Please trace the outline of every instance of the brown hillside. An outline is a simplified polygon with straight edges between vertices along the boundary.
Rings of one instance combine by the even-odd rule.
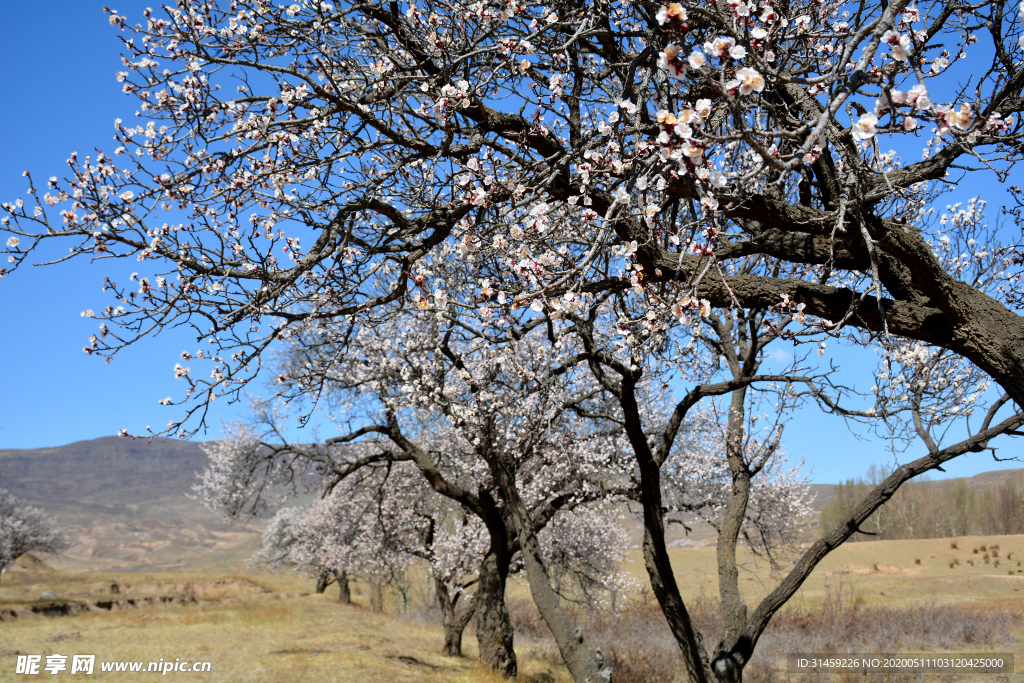
[[[0,449],[0,486],[52,514],[76,534],[76,545],[60,557],[46,560],[61,569],[118,570],[169,569],[191,566],[213,569],[224,566],[238,567],[258,547],[261,524],[229,524],[219,515],[187,497],[207,459],[199,443],[190,442],[130,440],[113,436],[59,447],[21,450]]]

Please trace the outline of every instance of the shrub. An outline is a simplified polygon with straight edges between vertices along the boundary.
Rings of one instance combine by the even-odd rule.
[[[981,609],[934,604],[866,607],[839,587],[828,590],[819,609],[791,607],[779,612],[769,625],[742,677],[746,683],[820,683],[821,679],[810,676],[803,678],[783,675],[786,654],[796,652],[831,654],[892,651],[915,652],[965,650],[982,645],[994,647],[1014,647],[1014,630],[1024,611],[1012,607]],[[685,679],[678,647],[652,595],[646,591],[636,600],[629,601],[619,611],[574,610],[572,615],[593,647],[600,647],[617,680],[632,683],[682,683]],[[529,641],[554,662],[560,662],[557,648],[535,607],[525,600],[512,601],[508,606],[519,641]],[[716,637],[722,630],[717,605],[703,596],[686,605],[696,627],[707,637]],[[872,680],[881,683],[916,682],[928,680],[928,674],[888,675],[853,679],[861,683]]]

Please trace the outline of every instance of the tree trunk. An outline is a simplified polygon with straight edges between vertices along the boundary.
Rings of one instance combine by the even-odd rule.
[[[316,590],[316,594],[322,594],[333,580],[332,578],[333,574],[330,570],[322,569],[318,575],[317,579]]]
[[[709,683],[716,679],[699,631],[693,625],[675,579],[665,540],[660,473],[660,468],[648,444],[635,394],[636,382],[623,380],[619,399],[625,415],[625,429],[637,459],[641,477],[641,499],[644,516],[643,554],[654,594],[682,653],[689,680],[693,683]]]
[[[462,657],[462,639],[465,628],[475,612],[475,603],[470,603],[470,605],[461,616],[457,616],[457,606],[461,593],[452,596],[447,585],[444,581],[435,578],[435,588],[442,614],[442,620],[444,631],[444,639],[443,654],[452,657]]]
[[[664,532],[664,522],[661,511],[660,474],[653,462],[645,468],[646,463],[641,465],[641,484],[643,491],[644,531],[643,550],[646,566],[654,593],[682,652],[689,680],[693,683],[708,683],[714,676],[700,634],[693,625],[678,588],[667,551]]]
[[[726,446],[727,459],[732,481],[732,487],[718,538],[717,553],[721,614],[725,629],[724,637],[714,653],[713,671],[719,681],[732,683],[742,681],[742,670],[749,656],[741,651],[739,657],[734,656],[738,644],[747,625],[747,607],[741,598],[736,554],[738,538],[745,518],[751,489],[750,475],[743,455],[746,386],[733,391],[728,419]],[[734,376],[739,374],[738,366],[734,371]]]
[[[379,613],[383,613],[383,584],[379,576],[373,576],[370,581],[370,604],[372,611]]]
[[[339,600],[342,604],[347,605],[351,604],[351,595],[348,576],[347,575],[347,571],[343,571],[337,575],[337,581],[339,585]]]
[[[517,662],[513,647],[513,639],[514,633],[505,602],[505,591],[510,559],[506,551],[502,553],[488,552],[481,564],[475,600],[477,625],[476,634],[481,659],[492,669],[507,678],[514,678],[517,674]]]
[[[554,637],[564,661],[569,669],[575,683],[604,683],[611,680],[611,670],[603,668],[595,653],[586,643],[580,628],[574,625],[560,605],[559,595],[552,588],[540,545],[534,529],[534,522],[520,496],[512,475],[501,462],[492,457],[490,465],[509,512],[512,523],[520,544],[532,597],[546,624]]]

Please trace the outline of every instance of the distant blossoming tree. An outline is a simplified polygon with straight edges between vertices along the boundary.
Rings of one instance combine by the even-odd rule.
[[[574,402],[592,399],[593,387],[547,369],[552,350],[533,336],[499,347],[481,346],[473,336],[438,326],[431,313],[354,334],[342,363],[323,365],[320,359],[336,356],[332,342],[310,345],[296,338],[278,377],[283,397],[295,391],[293,404],[312,386],[339,425],[364,425],[312,447],[284,443],[271,418],[264,443],[244,428],[233,438],[210,447],[211,461],[199,490],[209,504],[236,512],[266,509],[264,491],[276,484],[294,484],[301,480],[320,482],[331,494],[304,516],[311,524],[295,547],[308,548],[306,564],[339,568],[364,562],[368,552],[375,562],[391,553],[423,556],[446,583],[437,598],[451,597],[451,610],[464,585],[465,562],[476,563],[473,601],[482,658],[505,675],[516,674],[512,627],[504,604],[505,584],[517,553],[532,585],[546,594],[549,607],[566,620],[558,605],[560,587],[565,597],[596,598],[599,593],[620,591],[627,581],[617,570],[625,555],[625,538],[610,515],[586,507],[629,494],[628,469],[614,430],[593,430],[571,410]],[[421,488],[458,506],[477,519],[465,528],[451,529]],[[550,553],[558,585],[551,587],[543,563]],[[486,529],[484,550],[464,546]],[[386,487],[378,480],[383,470],[392,478]],[[547,528],[566,513],[572,518]]]
[[[250,565],[274,570],[284,567],[289,567],[311,573],[316,577],[316,593],[323,593],[332,583],[337,583],[339,588],[339,601],[346,605],[351,603],[351,595],[348,572],[344,569],[338,570],[322,564],[299,563],[292,556],[291,550],[299,540],[293,527],[303,510],[300,506],[282,508],[269,520],[262,534],[262,545],[248,560]]]
[[[292,566],[298,569],[311,569],[318,577],[318,591],[330,581],[338,581],[343,603],[349,601],[349,581],[359,578],[371,586],[373,607],[381,609],[381,591],[386,585],[404,582],[408,567],[419,559],[430,570],[445,632],[444,654],[462,657],[462,633],[475,612],[471,591],[467,600],[461,600],[476,582],[476,571],[487,550],[486,531],[481,522],[430,489],[415,470],[404,463],[396,463],[391,467],[381,466],[337,483],[327,496],[307,506],[282,508],[268,523],[263,535],[263,545],[253,558],[255,563],[269,567]],[[460,601],[469,605],[459,612]]]
[[[39,508],[27,504],[4,489],[0,489],[0,570],[4,569],[22,555],[29,552],[60,553],[73,545],[70,532],[58,526],[57,521]]]

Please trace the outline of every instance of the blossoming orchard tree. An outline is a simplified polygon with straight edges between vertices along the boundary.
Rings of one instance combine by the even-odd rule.
[[[39,508],[28,505],[4,489],[0,489],[0,571],[4,570],[19,557],[29,552],[60,553],[73,545],[70,533],[58,525],[55,519],[47,515]]]
[[[114,149],[70,158],[67,177],[29,183],[30,198],[3,205],[8,274],[51,241],[71,247],[63,256],[110,264],[107,306],[84,314],[101,320],[85,351],[105,357],[166,326],[187,322],[211,348],[184,356],[176,371],[189,387],[166,431],[194,434],[210,400],[235,395],[258,374],[273,347],[295,341],[329,352],[307,371],[282,374],[284,397],[319,400],[317,380],[360,353],[368,334],[431,317],[460,338],[451,357],[430,345],[430,356],[458,369],[466,356],[505,358],[508,341],[544,333],[551,347],[542,379],[587,364],[596,394],[568,404],[580,420],[622,425],[640,472],[648,569],[692,681],[736,680],[768,622],[825,554],[842,542],[904,481],[1020,427],[1024,386],[1024,321],[1019,314],[1022,244],[1016,235],[1021,206],[1006,207],[1014,225],[988,229],[973,207],[932,215],[943,186],[966,174],[1006,182],[1023,155],[1024,7],[993,0],[965,6],[955,2],[624,2],[330,3],[182,2],[138,19],[109,15],[125,43],[123,90],[139,97],[139,122],[116,121]],[[898,468],[839,526],[806,552],[778,587],[749,615],[732,599],[726,637],[709,652],[694,634],[659,540],[663,468],[697,398],[729,395],[726,454],[736,509],[743,507],[745,482],[775,439],[745,441],[748,401],[733,390],[761,385],[924,443],[928,454]],[[871,405],[851,408],[815,368],[800,369],[800,380],[758,372],[762,348],[746,351],[727,317],[751,329],[745,338],[824,345],[833,338],[874,345],[884,351]],[[533,541],[528,499],[501,460],[482,460],[513,517],[536,596],[545,592],[543,552]],[[472,370],[456,402],[436,383],[407,379],[409,404],[440,408],[454,430],[489,414]],[[576,681],[599,679],[599,663],[547,593],[551,626]],[[646,401],[672,380],[671,363],[693,388],[661,422]],[[718,354],[731,376],[714,374],[694,338],[723,331],[738,352]],[[976,411],[984,415],[960,442],[946,445],[936,438],[947,423]],[[721,528],[719,559],[743,524],[741,515]],[[975,396],[986,380],[998,386],[996,399]],[[209,376],[193,375],[189,362],[210,364]],[[138,271],[125,278],[115,266],[120,258]],[[462,500],[484,500],[474,481]],[[369,420],[392,440],[390,421]],[[419,471],[442,481],[417,454]]]
[[[314,334],[301,333],[288,340],[279,378],[280,396],[296,407],[319,404],[344,431],[315,449],[286,443],[277,429],[263,444],[238,445],[229,441],[215,451],[202,488],[216,505],[236,509],[264,506],[263,491],[275,484],[292,482],[312,474],[322,479],[327,490],[345,488],[339,499],[350,508],[377,487],[365,481],[376,468],[413,468],[418,482],[475,517],[486,528],[487,550],[474,556],[478,562],[474,603],[481,656],[492,668],[510,677],[516,674],[513,633],[504,600],[506,580],[517,564],[523,568],[541,613],[558,638],[582,642],[560,604],[563,599],[589,599],[597,592],[620,592],[629,582],[617,567],[625,559],[626,541],[612,512],[599,509],[603,503],[627,499],[635,489],[630,480],[632,467],[620,442],[618,426],[598,430],[575,411],[599,402],[599,392],[585,370],[563,362],[575,355],[539,340],[545,329],[539,326],[518,340],[487,340],[472,330],[440,320],[434,312],[418,311],[360,329],[337,347],[346,330],[326,325]],[[469,548],[443,551],[435,576],[448,572],[444,565],[457,556],[472,555]],[[357,551],[347,540],[334,545]],[[413,521],[395,528],[413,528]]]
[[[800,354],[801,344],[819,339],[801,304],[785,299],[770,307],[718,308],[702,303],[691,312],[676,303],[679,325],[629,324],[647,319],[641,301],[620,292],[607,292],[585,304],[587,311],[566,313],[566,340],[574,340],[595,378],[618,405],[621,422],[639,466],[645,528],[644,555],[652,586],[684,655],[691,680],[738,680],[770,618],[795,592],[825,555],[844,541],[908,479],[967,452],[985,450],[996,436],[1016,433],[1024,418],[1007,394],[987,400],[982,397],[989,383],[985,372],[957,353],[891,335],[842,334],[844,341],[875,348],[881,357],[871,390],[863,397],[834,381],[835,367],[809,368],[813,353]],[[805,400],[853,421],[868,423],[897,445],[898,461],[906,447],[925,445],[929,454],[901,465],[824,538],[798,554],[778,585],[750,613],[739,592],[736,546],[742,537],[752,550],[771,553],[772,545],[793,537],[793,523],[807,514],[806,499],[797,472],[785,472],[776,456],[788,413]],[[696,510],[717,528],[720,606],[725,630],[716,646],[706,647],[706,636],[694,628],[678,589],[666,549],[664,531],[666,512],[681,509]],[[988,277],[1001,261],[987,253],[969,257],[949,254],[940,239],[936,256],[984,292],[999,286]],[[796,275],[807,267],[757,255],[722,265],[725,276]],[[720,436],[708,439],[701,434],[704,416],[690,414],[703,400],[719,396],[727,406],[711,424]],[[764,372],[768,351],[788,342],[798,350],[784,371]],[[980,205],[955,213],[953,220],[975,236],[986,232]],[[652,399],[650,387],[674,382],[691,385],[674,406]],[[981,425],[963,422],[981,409]],[[952,436],[966,432],[968,438],[952,443]],[[610,306],[615,313],[601,315],[600,306]],[[817,341],[818,355],[824,355],[824,341]]]
[[[382,609],[382,589],[387,585],[395,585],[404,599],[409,592],[409,566],[420,560],[429,568],[446,635],[443,651],[448,656],[462,656],[462,634],[475,610],[469,590],[476,582],[476,570],[487,548],[484,524],[432,490],[409,463],[383,463],[374,471],[370,469],[337,483],[326,497],[306,507],[283,508],[271,519],[264,534],[264,544],[253,560],[271,567],[287,565],[312,569],[318,576],[318,591],[327,576],[338,582],[343,603],[349,601],[349,580],[359,578],[372,588],[371,602],[376,609]],[[257,445],[251,439],[216,442],[213,451]],[[459,612],[460,599],[467,595],[467,608]],[[210,456],[217,461],[223,456],[215,452]],[[209,491],[215,501],[217,492]]]
[[[278,377],[283,398],[294,405],[304,400],[324,401],[336,421],[364,425],[339,438],[349,441],[382,434],[415,463],[434,490],[477,514],[491,530],[492,544],[504,543],[509,547],[499,564],[500,585],[482,594],[503,595],[508,562],[518,549],[534,601],[573,670],[594,664],[583,661],[584,641],[562,608],[558,585],[552,587],[551,562],[540,534],[557,515],[593,503],[627,499],[635,490],[632,462],[626,456],[618,423],[600,424],[590,420],[591,411],[604,409],[603,394],[571,345],[560,345],[556,327],[542,318],[493,338],[460,321],[417,311],[361,328],[339,348],[336,341],[346,337],[344,329],[323,328],[291,338],[289,362]],[[450,442],[461,443],[463,456],[444,475],[430,452],[414,436],[425,415],[434,425],[434,440],[448,432]],[[586,522],[603,518],[592,513],[552,527],[565,532],[609,536],[608,523],[593,527]],[[559,557],[573,548],[598,547],[593,543],[561,542],[556,534],[549,546]],[[576,565],[598,567],[606,560],[585,559]],[[501,549],[491,546],[496,557],[502,558]],[[510,642],[512,632],[501,617]]]
[[[380,610],[383,586],[397,583],[403,596],[408,592],[407,567],[418,559],[426,562],[432,577],[445,631],[444,654],[462,657],[462,633],[476,610],[470,594],[468,608],[458,611],[459,601],[477,581],[476,571],[488,548],[484,524],[432,490],[409,462],[381,462],[369,464],[338,482],[333,471],[327,476],[308,476],[305,487],[293,487],[292,493],[308,489],[325,494],[321,499],[305,507],[282,507],[269,522],[263,536],[263,546],[253,557],[254,563],[272,568],[287,566],[312,570],[318,577],[318,588],[329,577],[338,582],[342,602],[349,602],[349,580],[359,578],[371,587],[371,604]],[[256,514],[269,503],[253,494],[266,480],[250,480],[249,494],[231,496],[225,482],[237,482],[245,464],[266,460],[258,436],[250,427],[236,426],[225,439],[208,445],[210,464],[196,490],[205,505],[231,515]],[[325,456],[342,459],[341,455],[324,448]],[[281,462],[280,442],[274,460]],[[305,470],[309,464],[293,461]]]
[[[321,556],[296,560],[292,555],[292,549],[300,540],[293,526],[301,517],[304,508],[298,506],[280,509],[267,523],[262,534],[262,545],[248,560],[251,565],[275,570],[284,567],[291,567],[298,571],[312,572],[317,577],[316,592],[323,593],[332,583],[337,583],[339,588],[339,601],[343,604],[351,604],[350,578],[346,568],[333,568]]]

